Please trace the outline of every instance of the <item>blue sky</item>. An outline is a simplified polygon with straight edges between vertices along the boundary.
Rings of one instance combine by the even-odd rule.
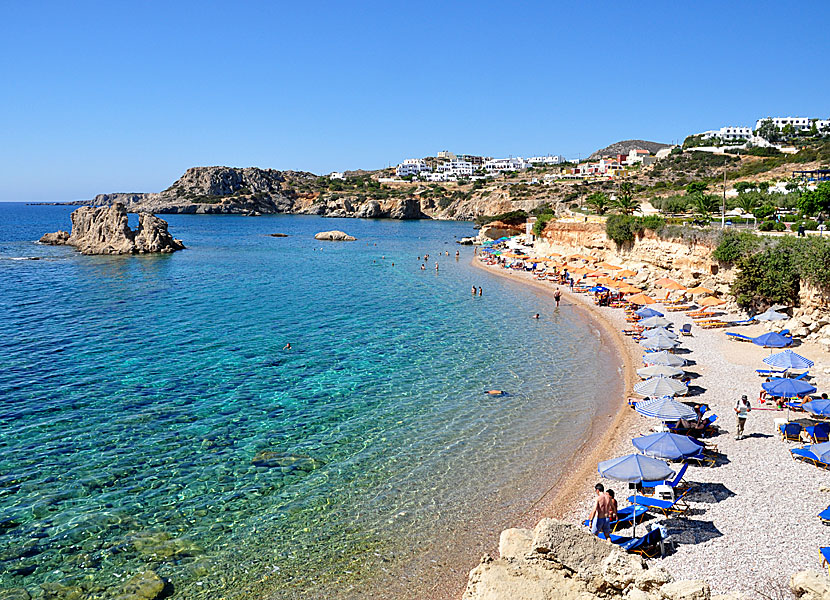
[[[408,157],[434,155],[439,149],[498,156],[550,153],[581,156],[619,139],[636,138],[668,142],[698,131],[732,124],[749,125],[764,115],[830,117],[830,79],[823,70],[830,46],[822,21],[827,7],[821,3],[709,2],[564,3],[550,2],[200,2],[6,2],[0,24],[0,70],[3,80],[0,120],[0,201],[58,201],[93,197],[98,192],[163,190],[189,166],[217,164],[317,171],[386,167]]]

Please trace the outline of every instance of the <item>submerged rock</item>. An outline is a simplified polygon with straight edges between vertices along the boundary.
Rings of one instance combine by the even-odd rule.
[[[288,237],[288,234],[280,233],[270,233],[272,234],[267,234],[268,236],[277,238],[281,238]]]
[[[153,571],[145,571],[134,576],[127,580],[118,591],[115,596],[115,600],[154,600],[161,595],[166,585],[164,580]]]
[[[107,207],[82,207],[71,213],[72,231],[68,236],[64,230],[45,235],[41,238],[40,243],[56,245],[71,245],[86,255],[109,254],[166,253],[184,249],[183,243],[170,235],[167,230],[167,222],[151,214],[140,213],[138,227],[134,230],[129,227],[126,208],[123,204],[117,203]]]
[[[325,463],[318,459],[303,455],[297,455],[281,453],[266,450],[258,452],[251,461],[254,466],[272,468],[279,468],[289,470],[312,471],[322,467]]]
[[[356,241],[356,238],[341,231],[335,230],[331,230],[333,231],[320,232],[315,235],[315,239],[325,241]]]
[[[0,600],[29,600],[32,598],[25,588],[10,588],[12,589],[0,590]]]

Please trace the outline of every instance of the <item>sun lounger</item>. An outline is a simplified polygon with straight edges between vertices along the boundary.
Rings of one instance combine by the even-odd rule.
[[[779,426],[779,432],[781,435],[783,440],[790,441],[800,441],[800,435],[803,427],[797,423],[784,423]]]
[[[687,323],[682,326],[680,330],[681,334],[685,336],[692,336],[691,326],[692,325]]]
[[[660,543],[662,540],[662,533],[659,527],[655,527],[639,538],[635,538],[624,536],[619,536],[612,534],[610,541],[626,551],[640,554],[650,558],[658,556],[661,552]]]
[[[701,323],[700,326],[704,329],[724,328],[730,326],[728,322],[724,321],[709,321],[711,322]]]
[[[629,527],[631,526],[634,520],[641,521],[644,516],[647,512],[647,508],[635,504],[619,510],[617,514],[618,519],[609,523],[612,532]],[[590,520],[584,520],[583,523],[584,526],[590,527]]]
[[[785,370],[767,369],[756,369],[756,374],[763,377],[779,377],[783,375],[786,371]],[[727,335],[731,335],[728,332]],[[737,334],[731,334],[734,335],[739,335]],[[751,338],[748,339],[751,341]]]
[[[791,410],[804,412],[803,406],[802,403],[794,402],[788,402],[784,405]]]
[[[805,448],[795,448],[790,450],[791,456],[794,460],[798,459],[808,463],[815,464],[818,459],[813,453]]]
[[[806,378],[809,376],[809,372],[807,371],[805,371],[805,372],[799,375],[792,378],[792,379],[797,380],[801,380]]]
[[[752,337],[732,332],[725,332],[726,336],[731,340],[735,341],[750,342],[752,341]],[[765,369],[760,369],[755,371],[757,372]]]
[[[830,547],[821,547],[820,552],[822,559],[822,566],[830,568]]]
[[[830,506],[829,506],[821,512],[818,516],[823,523],[829,525],[830,525]]]
[[[672,501],[636,495],[628,498],[628,502],[659,511],[665,516],[669,516],[672,513],[683,514],[690,509],[688,505],[685,501],[684,496],[688,492],[684,491]]]
[[[716,414],[711,414],[705,422],[705,427],[701,429],[690,429],[679,427],[677,423],[673,424],[666,424],[670,432],[694,437],[695,433],[701,436],[705,436],[714,433],[717,429],[715,423],[718,417]]]
[[[818,443],[830,441],[830,423],[820,423],[813,426],[807,426],[805,430],[814,443]]]
[[[697,463],[701,466],[713,466],[717,463],[714,457],[706,454],[703,448],[701,448],[701,451],[697,454],[685,457],[684,460],[689,461],[693,461]]]
[[[681,484],[684,475],[687,470],[689,465],[684,463],[673,480],[663,481],[664,480],[652,481],[642,481],[641,485],[644,488],[653,488],[659,485],[667,485],[673,488],[678,488]]]

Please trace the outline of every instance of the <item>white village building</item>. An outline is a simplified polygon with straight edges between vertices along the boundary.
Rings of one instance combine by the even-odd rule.
[[[399,177],[404,177],[412,175],[416,176],[422,173],[431,172],[432,170],[425,160],[421,159],[406,159],[396,167],[396,175]]]
[[[723,141],[738,141],[749,140],[753,134],[752,128],[735,126],[726,126],[716,130],[705,131],[702,135],[703,139],[708,139],[716,137]]]
[[[520,157],[509,157],[511,158],[493,159],[489,160],[484,163],[484,169],[489,173],[496,173],[506,171],[515,171],[524,170],[532,166],[530,162]]]
[[[527,161],[532,164],[544,164],[548,165],[551,164],[555,165],[560,164],[567,162],[564,156],[560,155],[547,155],[545,156],[536,156],[528,158]]]
[[[444,173],[458,177],[468,177],[472,176],[475,169],[474,165],[470,162],[458,159],[454,159],[437,166],[437,172]]]

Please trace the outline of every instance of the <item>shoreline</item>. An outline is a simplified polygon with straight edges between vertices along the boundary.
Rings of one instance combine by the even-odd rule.
[[[599,461],[606,459],[625,439],[633,423],[633,414],[622,400],[633,392],[633,386],[636,381],[636,365],[640,358],[639,348],[621,334],[621,323],[615,323],[615,313],[604,313],[585,297],[571,292],[566,286],[556,285],[562,292],[563,299],[567,300],[604,334],[603,341],[609,341],[614,348],[622,374],[623,398],[610,398],[599,405],[599,409],[592,419],[585,439],[574,451],[573,457],[567,461],[554,486],[532,504],[531,509],[520,515],[518,519],[524,522],[530,516],[536,516],[530,527],[543,517],[565,518],[574,514],[597,478],[596,466]],[[525,272],[505,272],[503,268],[486,266],[474,255],[472,262],[473,266],[497,276],[522,283],[551,294],[555,287],[525,276]],[[516,523],[517,528],[525,523]]]

